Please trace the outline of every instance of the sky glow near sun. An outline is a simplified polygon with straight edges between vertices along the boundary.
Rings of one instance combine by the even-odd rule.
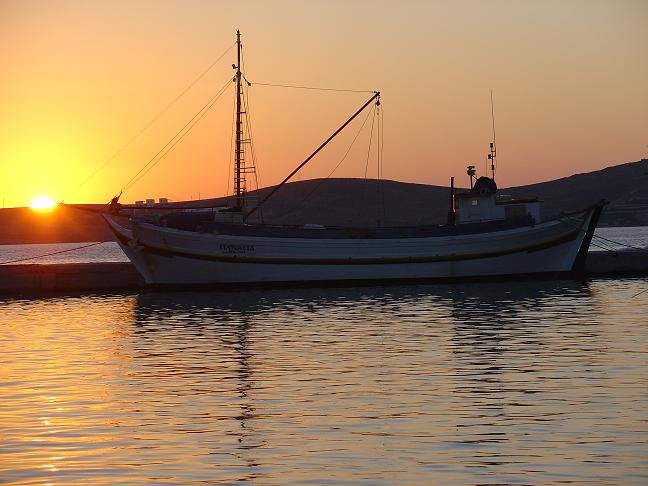
[[[491,132],[489,89],[494,90],[498,151],[498,185],[504,187],[553,179],[647,157],[648,146],[648,29],[648,2],[579,0],[568,2],[461,1],[246,2],[239,5],[191,0],[183,2],[144,0],[139,2],[3,0],[0,4],[0,196],[6,206],[25,206],[37,192],[68,202],[108,202],[232,76],[233,49],[163,116],[118,154],[114,155],[234,42],[236,28],[242,29],[246,77],[254,84],[250,89],[252,125],[262,187],[278,183],[370,96],[364,94],[285,90],[260,86],[254,82],[381,90],[384,115],[384,178],[447,186],[451,175],[465,185],[465,166],[471,163],[483,175]],[[121,197],[124,202],[153,197],[168,197],[174,200],[220,196],[231,190],[232,88],[169,155]],[[362,115],[299,175],[298,179],[325,177],[340,160],[361,124]],[[335,176],[363,178],[369,135],[366,127]],[[77,191],[78,185],[110,159],[105,168]],[[367,176],[376,177],[377,168],[371,159]]]

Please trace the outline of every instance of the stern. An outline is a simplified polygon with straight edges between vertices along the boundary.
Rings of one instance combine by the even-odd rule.
[[[604,206],[609,202],[602,200],[590,208],[591,214],[587,228],[584,230],[585,234],[581,242],[581,244],[571,269],[571,273],[578,278],[583,278],[585,271],[585,266],[590,244]]]

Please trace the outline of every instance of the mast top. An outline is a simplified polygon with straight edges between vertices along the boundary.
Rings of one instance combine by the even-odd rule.
[[[491,168],[490,166],[493,182],[495,179],[495,173],[497,165],[496,160],[497,155],[496,148],[495,120],[494,114],[493,91],[491,88],[490,93],[491,111],[492,125],[492,129],[493,141],[489,144],[490,152],[488,155],[488,159],[491,164]]]

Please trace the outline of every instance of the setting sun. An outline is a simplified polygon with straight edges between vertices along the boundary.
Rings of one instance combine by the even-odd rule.
[[[53,209],[56,203],[53,199],[47,196],[37,196],[32,199],[30,203],[30,208],[34,210],[41,211],[45,211]]]

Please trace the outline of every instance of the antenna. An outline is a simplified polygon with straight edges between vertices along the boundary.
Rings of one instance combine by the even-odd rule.
[[[495,180],[496,162],[496,140],[495,125],[494,110],[493,95],[493,91],[491,88],[490,93],[491,108],[492,126],[493,140],[490,144],[490,152],[488,158],[491,162],[492,179]]]

